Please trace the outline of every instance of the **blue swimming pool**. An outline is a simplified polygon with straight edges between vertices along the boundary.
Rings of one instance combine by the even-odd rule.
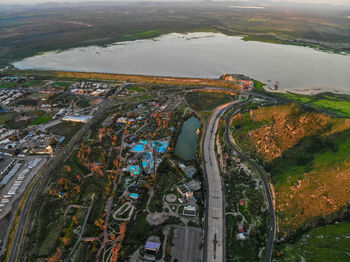
[[[167,149],[169,142],[167,141],[156,141],[152,142],[152,147],[155,148],[158,153],[163,153],[167,151]]]
[[[144,145],[143,144],[139,144],[137,145],[132,149],[130,150],[133,152],[143,152],[144,150]]]

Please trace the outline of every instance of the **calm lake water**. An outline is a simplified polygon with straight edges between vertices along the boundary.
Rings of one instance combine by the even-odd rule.
[[[184,160],[190,160],[194,159],[195,155],[196,145],[197,147],[198,135],[196,134],[196,130],[200,128],[200,120],[194,117],[192,117],[187,120],[183,123],[182,129],[177,141],[175,149],[175,153]]]
[[[350,56],[322,52],[307,47],[273,44],[251,41],[247,42],[238,37],[232,37],[217,33],[196,33],[182,34],[172,33],[153,39],[141,40],[119,43],[105,47],[99,47],[95,46],[73,49],[61,52],[51,52],[28,58],[13,64],[20,69],[44,69],[78,71],[135,74],[170,76],[199,77],[217,78],[224,73],[239,73],[247,75],[267,83],[268,80],[280,82],[280,90],[323,90],[350,93]]]

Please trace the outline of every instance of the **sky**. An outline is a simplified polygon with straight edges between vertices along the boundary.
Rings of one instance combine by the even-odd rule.
[[[116,1],[114,0],[0,0],[0,4],[32,4],[46,2],[75,2],[94,1]],[[349,5],[350,7],[350,0],[273,0],[271,1],[282,2],[287,2],[306,3],[323,4],[344,5]],[[158,0],[159,1],[167,1],[165,0]],[[156,0],[154,0],[154,1],[158,1]]]

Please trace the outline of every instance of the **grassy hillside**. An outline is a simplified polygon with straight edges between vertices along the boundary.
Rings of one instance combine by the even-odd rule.
[[[350,222],[349,221],[313,229],[312,229],[294,244],[288,244],[280,255],[283,261],[300,261],[317,262],[329,262],[333,261],[342,262],[349,261],[350,243]]]
[[[274,189],[276,210],[279,228],[282,234],[287,235],[293,234],[296,229],[312,223],[316,217],[332,214],[342,207],[347,205],[350,200],[350,175],[350,158],[350,119],[334,118],[321,113],[309,111],[297,104],[282,105],[265,107],[240,114],[235,117],[232,122],[234,137],[242,150],[249,153],[251,157],[258,158],[265,168],[271,175],[271,181]]]
[[[350,95],[330,93],[329,92],[325,93],[321,93],[316,95],[305,95],[288,92],[286,93],[275,93],[276,95],[281,96],[288,99],[297,101],[303,103],[305,103],[317,109],[327,110],[333,113],[342,117],[350,117]]]

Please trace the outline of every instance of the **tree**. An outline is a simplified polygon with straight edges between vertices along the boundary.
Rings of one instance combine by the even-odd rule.
[[[52,146],[56,146],[57,145],[57,141],[54,137],[50,139],[50,145]]]
[[[61,249],[57,248],[57,252],[53,255],[45,260],[48,262],[57,262],[61,261],[62,253]]]

